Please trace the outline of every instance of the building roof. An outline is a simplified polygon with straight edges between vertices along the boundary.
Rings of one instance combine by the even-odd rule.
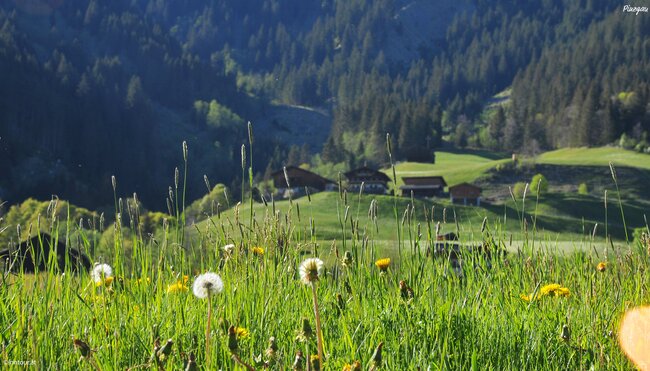
[[[355,169],[349,171],[344,174],[349,180],[353,178],[378,178],[378,179],[386,182],[390,182],[392,180],[385,174],[377,170],[365,166]]]
[[[427,187],[443,187],[447,186],[447,184],[442,176],[425,176],[421,177],[402,177],[405,186],[417,186],[418,188]]]

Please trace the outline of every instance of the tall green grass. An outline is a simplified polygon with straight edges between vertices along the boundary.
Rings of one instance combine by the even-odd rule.
[[[619,318],[626,308],[649,302],[648,249],[637,241],[628,248],[596,248],[558,254],[551,237],[537,230],[537,218],[528,227],[524,210],[533,209],[528,203],[521,209],[520,230],[510,230],[505,222],[485,219],[460,238],[466,242],[484,240],[493,247],[510,247],[511,254],[488,261],[482,256],[465,257],[461,276],[455,272],[449,259],[433,257],[437,231],[468,229],[454,215],[454,210],[421,210],[424,220],[413,217],[423,206],[414,200],[394,199],[394,222],[376,224],[376,203],[364,204],[361,197],[353,198],[342,191],[333,210],[339,221],[338,238],[318,239],[319,222],[310,196],[307,203],[268,204],[248,210],[249,214],[242,217],[239,205],[232,214],[214,213],[201,228],[183,226],[183,184],[177,181],[170,197],[176,213],[172,222],[164,221],[157,235],[139,233],[137,196],[125,201],[117,198],[112,248],[114,255],[104,259],[110,262],[118,276],[110,285],[95,285],[88,273],[50,272],[3,274],[0,284],[0,355],[4,368],[18,367],[18,362],[32,362],[38,368],[74,369],[95,367],[73,347],[72,338],[83,340],[94,350],[91,357],[98,369],[157,368],[151,361],[155,343],[173,339],[173,349],[160,365],[167,369],[183,369],[191,354],[200,368],[205,366],[205,335],[206,303],[191,295],[192,278],[206,271],[218,272],[225,284],[224,292],[212,299],[211,364],[214,369],[238,369],[229,348],[228,325],[248,329],[248,336],[239,339],[237,357],[259,370],[267,359],[268,338],[275,337],[277,346],[275,369],[290,369],[298,351],[316,353],[315,339],[306,344],[296,340],[304,317],[314,326],[311,290],[299,281],[298,266],[307,257],[317,256],[326,262],[326,272],[317,284],[325,352],[323,369],[340,369],[358,359],[367,370],[377,345],[383,342],[382,370],[449,369],[629,369],[633,367],[619,349],[616,337]],[[380,235],[385,228],[399,230],[401,248],[384,274],[374,264],[395,249],[381,245]],[[45,214],[42,219],[56,235],[62,222],[69,227],[59,239],[71,240],[89,233],[72,220],[57,220]],[[571,297],[546,297],[528,303],[521,296],[535,293],[551,282],[570,288]],[[400,280],[413,289],[413,298],[401,296]],[[569,342],[559,337],[564,324],[571,330]],[[512,232],[527,237],[522,243],[512,242]],[[598,262],[607,262],[606,271],[596,271]],[[167,292],[174,284],[189,291]],[[355,258],[342,264],[346,250]],[[186,150],[184,146],[184,169],[188,169]],[[222,247],[234,243],[232,251]],[[82,239],[88,250],[89,239]]]

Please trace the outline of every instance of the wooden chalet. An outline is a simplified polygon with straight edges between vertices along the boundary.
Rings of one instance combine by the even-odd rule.
[[[447,184],[442,176],[426,176],[422,177],[402,177],[404,184],[400,189],[403,197],[410,197],[412,193],[414,197],[433,197],[442,195]]]
[[[478,186],[467,183],[462,183],[449,187],[450,200],[454,203],[460,203],[466,205],[473,205],[480,206],[482,189]]]
[[[284,169],[278,170],[271,174],[274,186],[277,190],[280,197],[288,197],[290,191],[293,196],[304,195],[306,187],[310,192],[333,191],[337,189],[337,184],[333,181],[325,178],[317,174],[302,168],[294,166],[286,166],[286,177]],[[286,178],[289,180],[289,185],[288,187]]]
[[[386,174],[365,166],[349,171],[344,174],[348,180],[347,191],[358,193],[360,190],[363,182],[363,192],[367,194],[386,194],[388,190],[388,182],[392,181]]]

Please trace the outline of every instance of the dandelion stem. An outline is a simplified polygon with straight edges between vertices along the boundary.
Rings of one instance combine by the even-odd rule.
[[[206,366],[210,367],[210,361],[209,363],[210,357],[209,345],[210,333],[211,309],[211,295],[208,294],[208,298],[207,296],[208,302],[207,320],[206,329],[206,343],[205,347],[206,355]]]
[[[316,286],[314,282],[311,283],[314,311],[316,323],[317,342],[318,348],[318,353],[319,359],[322,365],[324,361],[323,352],[323,343],[321,325],[320,317],[318,307],[317,297]]]

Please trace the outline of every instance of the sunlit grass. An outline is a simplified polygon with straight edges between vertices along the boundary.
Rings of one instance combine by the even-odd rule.
[[[322,369],[335,370],[359,362],[365,370],[373,366],[388,370],[445,369],[506,369],[519,370],[560,369],[630,369],[632,365],[618,347],[617,330],[625,309],[650,302],[649,246],[640,240],[616,243],[587,231],[572,241],[559,241],[557,236],[538,228],[544,224],[532,214],[503,223],[492,214],[483,215],[476,209],[435,207],[406,199],[378,198],[378,207],[392,208],[399,218],[392,219],[389,212],[368,213],[372,200],[334,192],[290,201],[237,207],[226,213],[210,215],[206,222],[186,227],[179,216],[162,222],[154,235],[141,234],[137,225],[124,229],[121,212],[112,228],[112,242],[100,250],[114,252],[100,261],[112,265],[113,279],[101,278],[97,284],[89,273],[51,272],[3,274],[0,283],[0,357],[8,368],[26,361],[40,369],[185,369],[194,366],[205,369],[289,369],[321,352]],[[492,250],[507,249],[506,256],[465,255],[459,264],[444,256],[434,257],[437,233],[458,232],[462,243],[473,245],[484,243]],[[198,275],[213,271],[223,279],[223,290],[201,301],[191,293]],[[314,256],[325,262],[323,271],[315,270],[318,280],[301,279],[300,264]],[[43,219],[54,234],[62,224],[69,225],[66,241],[88,233],[69,220]],[[322,330],[322,344],[317,346],[318,329]]]

